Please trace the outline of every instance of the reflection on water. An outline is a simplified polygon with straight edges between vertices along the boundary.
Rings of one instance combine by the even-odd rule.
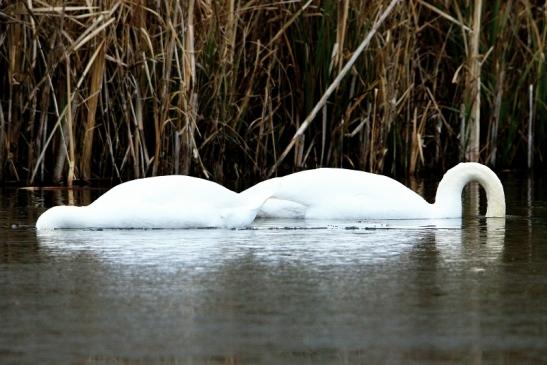
[[[30,225],[45,207],[70,199],[66,191],[5,191],[0,201],[0,299],[0,363],[168,364],[319,363],[429,364],[546,363],[547,277],[547,200],[542,189],[530,196],[523,181],[505,178],[509,216],[506,220],[477,218],[468,212],[485,203],[468,191],[465,197],[465,220],[348,222],[259,221],[250,229],[54,231],[37,234]],[[71,193],[76,202],[88,202],[101,192],[84,190]]]

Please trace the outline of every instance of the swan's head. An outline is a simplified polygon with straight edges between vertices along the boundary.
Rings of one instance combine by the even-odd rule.
[[[72,228],[75,222],[78,218],[80,214],[82,207],[70,206],[57,206],[49,209],[41,215],[38,219],[36,223],[36,230],[51,230],[63,228]]]
[[[461,196],[464,186],[471,182],[475,181],[479,183],[487,193],[487,208],[486,217],[505,217],[506,211],[505,197],[503,186],[497,175],[488,167],[479,163],[468,162],[459,164],[447,171],[439,184],[435,200],[435,204],[443,213],[444,217],[457,217],[461,216]]]

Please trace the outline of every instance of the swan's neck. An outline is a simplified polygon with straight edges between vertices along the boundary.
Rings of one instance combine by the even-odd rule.
[[[505,199],[503,187],[497,175],[490,168],[478,163],[461,163],[446,172],[439,184],[437,191],[434,205],[437,211],[438,217],[461,217],[462,211],[462,203],[461,198],[463,188],[470,182],[478,182],[486,192],[487,198],[487,208],[486,217],[504,217],[506,209],[505,204]]]

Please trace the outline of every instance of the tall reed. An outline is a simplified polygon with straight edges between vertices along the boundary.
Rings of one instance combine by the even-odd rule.
[[[258,180],[269,175],[318,166],[341,166],[391,174],[411,173],[424,169],[444,169],[466,157],[501,168],[523,166],[527,159],[529,119],[532,114],[534,166],[543,166],[547,113],[547,78],[545,70],[546,17],[545,6],[529,0],[491,1],[477,9],[474,1],[402,0],[384,20],[366,48],[323,105],[317,104],[389,3],[341,0],[266,1],[206,0],[125,0],[29,0],[0,2],[0,181],[24,184],[63,183],[101,179],[123,180],[153,175],[179,173],[197,175],[235,186],[237,181]],[[300,135],[296,133],[316,105],[319,109]],[[473,122],[474,134],[468,135]],[[530,102],[530,85],[534,91]]]

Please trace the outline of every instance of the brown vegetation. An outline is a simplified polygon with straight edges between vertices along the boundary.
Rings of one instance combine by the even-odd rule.
[[[403,0],[388,14],[366,48],[323,104],[317,104],[390,3],[346,0],[265,1],[217,0],[85,0],[13,0],[0,2],[0,182],[40,183],[100,179],[124,180],[152,175],[180,173],[206,177],[233,186],[237,180],[259,180],[273,174],[320,166],[341,166],[391,174],[413,172],[427,167],[442,170],[467,157],[498,167],[518,167],[527,164],[529,140],[536,165],[543,165],[542,141],[547,137],[547,83],[545,54],[547,7],[528,0],[461,1]],[[305,120],[316,105],[318,114]]]

